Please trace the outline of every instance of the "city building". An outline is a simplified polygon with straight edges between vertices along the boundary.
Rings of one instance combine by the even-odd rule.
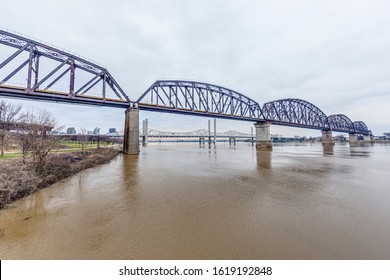
[[[68,127],[67,130],[67,134],[76,134],[76,130],[75,127]]]

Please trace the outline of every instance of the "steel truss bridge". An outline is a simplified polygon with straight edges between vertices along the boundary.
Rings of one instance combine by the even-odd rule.
[[[159,80],[155,82],[136,100],[131,100],[106,68],[98,64],[50,45],[8,31],[0,30],[0,96],[58,102],[121,108],[137,107],[142,110],[155,111],[218,118],[231,119],[254,122],[268,122],[272,124],[356,134],[371,135],[371,132],[363,121],[353,121],[343,114],[332,115],[328,116],[313,104],[304,100],[291,98],[267,102],[262,106],[254,100],[240,93],[224,87],[201,82],[176,80]],[[61,90],[55,89],[61,86],[67,90]],[[19,77],[18,83],[12,82]]]

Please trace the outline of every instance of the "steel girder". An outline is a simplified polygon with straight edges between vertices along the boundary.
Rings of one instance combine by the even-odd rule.
[[[253,100],[235,91],[219,86],[206,83],[191,81],[169,80],[159,80],[152,84],[150,88],[136,101],[140,109],[164,111],[173,113],[199,115],[211,117],[225,118],[252,121],[257,121],[264,118],[259,104]]]
[[[290,126],[302,127],[306,128],[315,129],[330,130],[330,128],[327,116],[316,106],[304,100],[296,99],[283,99],[266,103],[263,105],[262,110],[266,120],[274,124]]]
[[[342,114],[335,114],[337,115],[332,115],[328,116],[328,120],[331,128],[331,130],[340,132],[351,133],[356,133],[354,123],[346,116]]]
[[[0,95],[13,97],[77,103],[93,105],[127,107],[130,102],[130,100],[106,68],[75,55],[37,41],[14,34],[0,29],[0,44],[18,49],[10,56],[4,59],[0,57],[0,70],[11,62],[20,60],[21,56],[27,53],[28,58],[14,68],[8,71],[6,77],[0,77]],[[27,68],[26,75],[26,84],[22,86],[13,86],[7,82],[24,68]],[[80,86],[76,88],[75,83],[76,76],[79,71],[87,72],[92,78]],[[51,68],[48,74],[42,76],[40,72],[42,62],[42,58],[46,58],[52,61],[56,62],[57,66],[45,66]],[[69,90],[65,92],[54,91],[52,88],[64,77],[68,77]],[[101,85],[100,96],[88,96],[86,93],[100,83]],[[113,98],[108,98],[106,94],[108,86],[116,96]],[[41,88],[44,84],[45,88]]]

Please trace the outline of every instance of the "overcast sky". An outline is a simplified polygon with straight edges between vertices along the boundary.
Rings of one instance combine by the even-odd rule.
[[[342,113],[354,121],[363,120],[376,136],[390,130],[390,1],[274,1],[213,1],[209,0],[185,1],[181,0],[147,1],[132,1],[68,0],[60,1],[24,0],[20,1],[3,1],[0,22],[0,26],[41,40],[88,58],[105,66],[131,99],[136,99],[156,80],[162,78],[175,78],[209,82],[238,91],[262,104],[273,100],[293,97],[306,100],[316,105],[327,115]],[[110,127],[122,129],[124,121],[124,111],[119,109],[86,107],[46,103],[11,100],[28,108],[41,108],[53,112],[60,125],[67,126],[84,127],[91,130],[98,125],[104,133]],[[140,119],[148,118],[150,128],[169,131],[189,131],[207,127],[207,119],[169,114],[141,112]],[[251,122],[218,121],[218,130],[236,129],[245,132],[250,132]],[[272,126],[271,132],[287,135],[320,135],[320,131],[295,129]]]

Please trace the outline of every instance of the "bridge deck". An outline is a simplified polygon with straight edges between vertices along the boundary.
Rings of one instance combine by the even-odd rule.
[[[31,93],[27,93],[25,88],[21,87],[0,84],[0,96],[10,97],[11,98],[32,99],[37,100],[64,103],[71,103],[83,105],[98,106],[104,106],[109,107],[122,108],[127,109],[130,103],[125,100],[114,99],[110,98],[103,98],[99,96],[93,96],[89,95],[77,94],[73,96],[69,95],[69,93],[50,90],[43,90],[37,89]]]

